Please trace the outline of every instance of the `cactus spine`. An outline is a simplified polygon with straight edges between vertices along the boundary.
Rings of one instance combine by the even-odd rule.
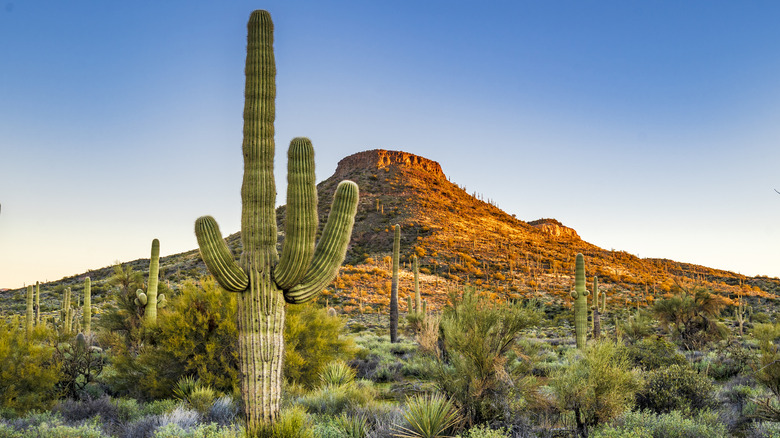
[[[600,297],[598,281],[598,277],[594,275],[593,284],[593,323],[593,339],[600,339],[601,329],[600,318],[599,299]]]
[[[83,319],[84,332],[89,335],[91,331],[91,283],[90,277],[85,277],[84,294]]]
[[[273,174],[274,153],[275,83],[275,66],[273,50],[273,26],[269,12],[253,11],[248,26],[243,150],[244,170],[242,189],[242,253],[237,264],[222,236],[215,220],[206,215],[195,222],[195,231],[203,260],[222,288],[237,293],[238,345],[242,393],[247,435],[254,436],[265,431],[278,420],[282,382],[282,363],[284,355],[284,331],[285,303],[302,303],[314,298],[333,280],[344,258],[354,222],[358,199],[358,186],[350,181],[342,181],[336,189],[329,216],[321,237],[315,248],[317,224],[316,193],[313,149],[308,138],[292,139],[288,153],[287,216],[284,247],[280,258],[277,252],[277,232],[275,210],[275,184]]]
[[[392,278],[390,304],[390,334],[391,342],[394,343],[398,341],[398,278],[400,251],[400,225],[396,224],[394,227],[394,237],[392,263]]]
[[[26,319],[25,321],[26,335],[29,340],[32,334],[33,326],[34,311],[33,306],[34,301],[33,297],[34,293],[33,286],[29,285],[26,292]]]
[[[571,294],[575,301],[574,307],[575,315],[575,325],[576,345],[579,350],[585,348],[587,337],[588,315],[587,297],[588,292],[585,286],[586,278],[585,280],[584,258],[582,254],[577,253],[575,263],[575,287]]]

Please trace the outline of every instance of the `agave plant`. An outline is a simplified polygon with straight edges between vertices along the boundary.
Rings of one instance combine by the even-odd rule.
[[[404,417],[410,427],[396,426],[394,436],[402,438],[451,438],[450,432],[461,423],[461,418],[452,402],[443,396],[438,394],[431,395],[418,395],[408,399]]]

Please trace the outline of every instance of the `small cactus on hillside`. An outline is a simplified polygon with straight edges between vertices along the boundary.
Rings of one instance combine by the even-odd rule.
[[[60,313],[60,326],[62,333],[66,334],[70,334],[72,331],[72,321],[73,315],[71,305],[71,288],[69,287],[64,290],[63,294],[63,298],[62,307]]]
[[[33,305],[34,301],[33,296],[34,294],[32,285],[28,285],[26,293],[26,319],[25,321],[26,335],[28,339],[31,337],[33,329],[33,322],[34,314]]]
[[[400,250],[400,225],[396,224],[394,227],[394,237],[392,263],[392,278],[390,304],[390,337],[392,343],[398,342],[398,279]]]
[[[91,316],[92,312],[91,305],[91,282],[90,277],[85,277],[84,294],[83,319],[84,332],[89,335],[91,331]]]
[[[36,325],[40,323],[40,283],[36,281],[35,292],[35,306],[34,304],[35,312],[35,317]]]
[[[571,294],[575,301],[574,307],[575,317],[575,325],[576,345],[578,349],[585,349],[587,338],[588,316],[588,311],[587,300],[588,292],[585,286],[585,279],[584,256],[580,253],[576,254],[575,269],[575,287]]]
[[[166,299],[164,294],[158,294],[159,278],[159,239],[153,239],[152,243],[147,291],[145,292],[141,289],[136,290],[136,298],[133,302],[144,310],[144,324],[154,325],[157,321],[157,310],[166,306]]]
[[[601,327],[599,303],[600,295],[598,281],[598,277],[594,275],[593,284],[593,308],[592,319],[593,339],[599,339],[601,332]]]

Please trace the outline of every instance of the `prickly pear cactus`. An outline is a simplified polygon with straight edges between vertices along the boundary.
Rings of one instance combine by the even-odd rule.
[[[574,307],[575,315],[575,325],[576,345],[578,349],[582,349],[586,346],[588,325],[588,309],[587,300],[588,292],[585,285],[586,279],[585,279],[584,256],[580,253],[576,254],[575,269],[575,287],[571,294],[575,301]]]

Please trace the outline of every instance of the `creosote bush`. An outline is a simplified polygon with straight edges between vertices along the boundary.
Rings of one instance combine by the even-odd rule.
[[[642,409],[648,409],[657,413],[666,413],[676,410],[687,413],[697,412],[704,409],[713,407],[714,393],[714,387],[712,381],[707,377],[697,372],[688,365],[679,365],[675,364],[667,367],[659,368],[648,372],[645,376],[645,380],[642,388],[637,394],[637,406]]]

